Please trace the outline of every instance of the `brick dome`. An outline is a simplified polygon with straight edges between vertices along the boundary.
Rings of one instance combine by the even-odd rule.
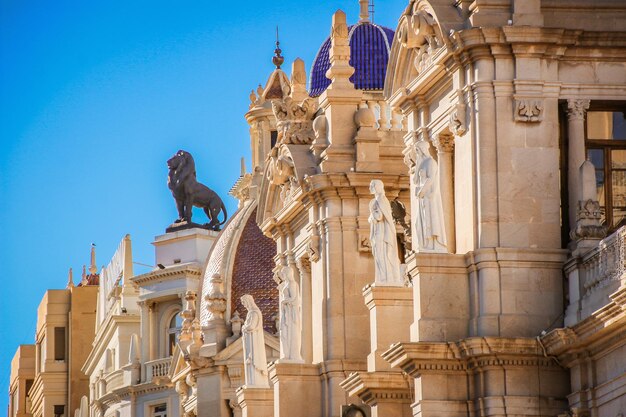
[[[262,311],[265,329],[272,333],[276,333],[274,318],[278,311],[278,294],[277,285],[273,278],[274,256],[276,252],[276,246],[273,240],[264,236],[256,223],[256,202],[249,200],[231,218],[218,236],[209,253],[201,284],[199,317],[202,325],[206,325],[208,321],[208,312],[205,297],[209,290],[211,277],[217,273],[222,279],[228,305],[225,316],[228,320],[236,310],[243,319],[247,313],[240,300],[242,295],[249,294],[253,296],[256,303]]]

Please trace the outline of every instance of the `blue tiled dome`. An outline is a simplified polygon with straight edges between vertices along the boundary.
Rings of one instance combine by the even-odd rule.
[[[363,22],[349,27],[350,65],[356,70],[350,79],[357,89],[370,90],[378,90],[383,89],[387,64],[394,33],[392,29],[367,22]],[[331,46],[331,40],[329,36],[320,48],[313,62],[310,74],[310,96],[314,97],[318,96],[329,86],[331,81],[326,76],[326,72],[330,68],[329,53]]]

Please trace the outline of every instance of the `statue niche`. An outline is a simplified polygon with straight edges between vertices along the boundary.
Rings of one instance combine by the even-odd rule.
[[[196,176],[195,163],[191,154],[183,150],[179,150],[176,154],[167,161],[169,170],[168,179],[168,187],[171,191],[176,202],[179,218],[165,231],[169,232],[191,227],[203,227],[191,222],[193,206],[202,208],[205,212],[210,222],[205,224],[204,228],[217,231],[220,230],[220,226],[224,224],[227,218],[227,213],[223,202],[219,196],[211,189],[197,181]],[[222,222],[218,221],[219,212],[223,212],[224,218]]]

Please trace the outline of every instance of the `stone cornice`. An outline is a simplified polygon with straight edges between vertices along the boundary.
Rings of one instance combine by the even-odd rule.
[[[133,395],[138,395],[169,390],[172,388],[171,384],[157,385],[151,382],[137,385],[133,385],[122,387],[112,391],[101,397],[96,400],[107,408],[114,404]]]
[[[411,401],[411,388],[410,381],[404,375],[399,372],[355,372],[349,375],[340,385],[350,396],[357,396],[367,405],[372,406],[380,402],[391,403],[389,402],[408,403]]]
[[[260,227],[266,236],[281,235],[277,225],[283,225],[291,222],[299,216],[313,204],[320,204],[330,200],[352,198],[370,199],[369,185],[372,178],[380,179],[386,184],[388,198],[395,198],[398,192],[408,188],[409,184],[408,175],[400,174],[369,173],[323,173],[310,176],[305,179],[303,184],[293,196],[292,201],[273,215],[265,218]]]
[[[164,269],[157,269],[145,274],[135,276],[130,279],[135,284],[139,286],[145,285],[145,284],[157,281],[167,281],[180,278],[182,276],[194,279],[199,279],[202,274],[202,266],[198,263],[193,263],[169,266]]]
[[[472,337],[456,342],[421,342],[395,343],[381,356],[394,367],[399,367],[405,372],[414,377],[424,373],[441,373],[478,372],[490,367],[503,367],[507,368],[537,366],[545,368],[556,367],[556,362],[545,354],[537,339],[528,338]]]
[[[626,326],[626,287],[622,287],[609,296],[610,300],[604,307],[596,311],[590,316],[570,327],[556,329],[543,336],[541,340],[548,354],[557,356],[565,365],[570,366],[581,357],[592,356],[624,341],[626,337],[626,330],[617,330]]]

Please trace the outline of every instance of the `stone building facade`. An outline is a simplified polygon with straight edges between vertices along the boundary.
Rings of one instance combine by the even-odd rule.
[[[250,127],[251,172],[243,171],[230,193],[240,201],[238,210],[219,233],[195,229],[157,236],[155,270],[135,277],[129,269],[113,274],[124,278],[109,284],[101,278],[95,342],[82,370],[89,376],[90,391],[76,412],[81,416],[285,417],[302,415],[323,417],[366,416],[539,416],[618,417],[626,412],[626,256],[624,252],[626,205],[626,2],[597,0],[408,0],[395,30],[371,23],[366,0],[361,0],[358,22],[339,10],[332,16],[330,37],[322,44],[307,78],[304,61],[296,59],[287,75],[278,46],[266,84],[251,92],[246,120]],[[383,286],[377,279],[376,235],[371,233],[371,180],[382,180],[395,222],[397,257],[404,283]],[[263,384],[247,384],[242,325],[247,316],[239,298],[251,294],[261,310],[267,368]],[[297,278],[299,355],[288,357],[281,321],[285,269]]]

